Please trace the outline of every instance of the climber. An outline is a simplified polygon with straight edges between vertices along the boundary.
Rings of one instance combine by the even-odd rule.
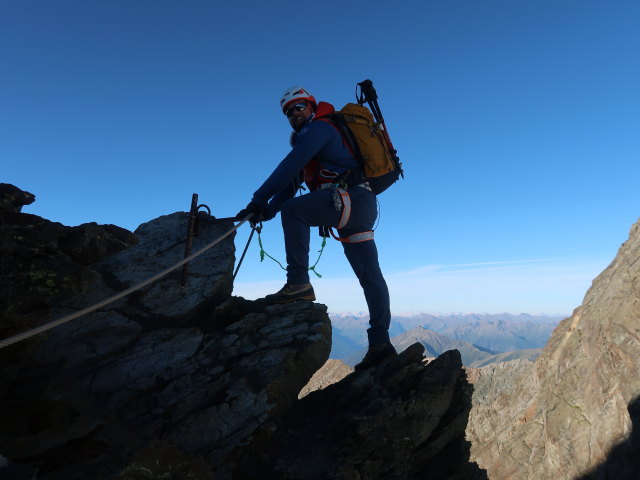
[[[337,228],[345,254],[363,289],[370,316],[368,332],[369,350],[356,370],[368,367],[397,354],[389,339],[390,311],[389,292],[381,271],[372,230],[377,214],[376,196],[371,190],[356,160],[347,148],[339,131],[327,121],[321,121],[323,116],[334,112],[334,106],[325,102],[317,103],[314,97],[302,87],[291,87],[282,94],[280,106],[293,129],[291,140],[292,149],[255,193],[247,207],[238,213],[237,218],[244,218],[249,214],[254,222],[270,220],[280,211],[284,235],[287,267],[287,282],[281,290],[264,298],[271,303],[285,303],[301,300],[315,301],[316,297],[308,277],[310,226],[320,226]],[[351,208],[349,219],[343,216],[345,208],[337,191],[337,183],[347,187]],[[303,181],[309,186],[309,193],[295,197]]]

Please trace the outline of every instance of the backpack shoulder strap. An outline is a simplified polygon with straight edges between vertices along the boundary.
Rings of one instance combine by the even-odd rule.
[[[345,145],[356,160],[360,163],[362,162],[362,155],[356,138],[344,119],[344,114],[341,112],[335,112],[318,119],[317,121],[325,121],[335,128],[341,136]]]

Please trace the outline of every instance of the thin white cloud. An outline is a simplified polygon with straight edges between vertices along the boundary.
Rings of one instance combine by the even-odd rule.
[[[391,295],[392,313],[411,311],[450,313],[455,312],[495,313],[568,314],[581,303],[583,297],[592,281],[607,265],[598,262],[573,259],[530,259],[522,260],[443,265],[426,265],[409,270],[385,275]],[[366,305],[360,285],[355,277],[341,278],[326,277],[313,282],[318,301],[328,305],[332,312],[357,311],[366,311]],[[255,298],[274,292],[282,286],[282,281],[237,283],[234,294]]]
[[[577,261],[574,259],[542,258],[540,259],[508,260],[502,261],[479,262],[456,264],[436,264],[421,266],[405,271],[398,273],[404,277],[416,274],[421,275],[426,273],[450,270],[459,269],[474,269],[490,267],[495,267],[512,266],[534,264],[554,264],[559,265]]]

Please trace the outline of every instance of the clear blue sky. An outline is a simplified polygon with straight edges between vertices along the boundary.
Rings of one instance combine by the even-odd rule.
[[[220,216],[235,215],[288,150],[289,127],[277,104],[283,89],[297,83],[338,106],[353,100],[354,84],[368,77],[374,81],[391,136],[405,165],[406,179],[380,196],[381,220],[376,232],[381,264],[390,284],[393,311],[568,313],[579,304],[591,281],[611,260],[640,214],[640,34],[640,3],[636,1],[550,0],[472,0],[410,1],[238,2],[142,0],[0,0],[0,179],[36,194],[37,202],[24,210],[69,225],[93,221],[131,228],[160,215],[188,209],[193,191]],[[332,311],[365,310],[363,297],[337,242],[330,242],[319,265],[323,278],[313,281],[319,297]],[[282,286],[285,277],[277,265],[260,261],[254,244],[237,280],[236,292],[252,299]],[[279,219],[265,224],[264,243],[271,255],[284,259]],[[235,242],[241,250],[249,232],[245,227]],[[312,253],[319,248],[320,238],[312,236]]]

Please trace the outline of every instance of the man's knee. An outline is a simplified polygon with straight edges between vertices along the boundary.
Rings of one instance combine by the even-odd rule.
[[[281,218],[283,222],[291,219],[300,217],[301,209],[300,202],[295,201],[298,199],[294,198],[283,203],[280,210]]]

